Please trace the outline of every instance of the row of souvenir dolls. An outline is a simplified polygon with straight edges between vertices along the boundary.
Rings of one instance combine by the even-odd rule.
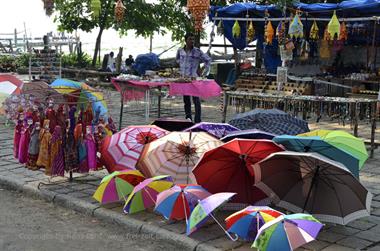
[[[70,107],[70,112],[72,116],[68,116],[59,107],[57,113],[51,108],[47,109],[42,123],[40,113],[32,114],[28,111],[25,115],[21,112],[14,130],[14,157],[18,159],[20,163],[25,164],[28,169],[35,170],[45,167],[45,174],[51,176],[64,176],[64,171],[70,171],[86,173],[90,170],[95,170],[102,166],[97,156],[103,138],[115,132],[115,127],[113,123],[105,124],[101,116],[97,122],[95,119],[84,121],[79,113],[78,119],[75,118],[75,107]],[[92,114],[87,114],[87,118],[92,117]],[[48,119],[53,117],[53,120]]]

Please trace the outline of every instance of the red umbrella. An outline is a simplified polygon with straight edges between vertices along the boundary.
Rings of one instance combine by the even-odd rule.
[[[272,153],[284,151],[282,147],[269,140],[235,139],[214,149],[206,151],[193,170],[197,183],[212,193],[225,192],[233,192],[237,193],[232,202],[254,204],[260,204],[259,202],[267,198],[267,196],[261,190],[254,186],[254,174],[250,173],[251,165],[265,158]]]

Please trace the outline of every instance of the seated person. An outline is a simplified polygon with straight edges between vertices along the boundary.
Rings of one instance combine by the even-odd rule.
[[[111,51],[108,58],[107,67],[107,71],[114,72],[116,71],[116,67],[115,62],[114,53],[112,52]]]

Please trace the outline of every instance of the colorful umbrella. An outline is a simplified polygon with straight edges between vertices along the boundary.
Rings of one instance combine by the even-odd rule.
[[[20,94],[23,83],[24,82],[10,74],[0,74],[0,114],[4,114],[4,108],[2,108],[2,104],[5,100],[8,97],[13,94]]]
[[[270,251],[283,250],[281,251],[294,250],[303,245],[316,239],[318,234],[323,226],[321,223],[312,216],[307,214],[293,214],[291,215],[283,215],[263,225],[258,234],[252,246],[261,251]]]
[[[92,105],[92,110],[94,111],[94,115],[96,110],[100,109],[100,115],[107,118],[107,112],[108,112],[106,103],[103,96],[101,92],[98,91],[84,83],[74,81],[66,79],[56,79],[50,86],[52,87],[60,93],[66,95],[69,100],[74,100],[78,104],[86,104],[90,101]]]
[[[152,125],[155,125],[169,131],[182,131],[194,125],[194,123],[188,120],[184,120],[168,118],[161,118],[163,119],[158,119],[153,122]]]
[[[349,153],[359,160],[359,169],[361,169],[368,158],[368,154],[363,140],[356,137],[344,131],[338,130],[316,130],[311,132],[298,135],[299,136],[318,136],[330,144],[336,147]]]
[[[287,150],[291,151],[302,152],[315,152],[320,154],[333,160],[340,162],[345,165],[346,168],[350,170],[355,177],[359,178],[359,160],[349,153],[334,146],[323,140],[319,137],[309,137],[295,136],[283,135],[281,136],[276,136],[273,141],[284,146]]]
[[[205,132],[172,132],[167,135],[146,145],[137,166],[142,173],[148,177],[159,175],[167,174],[172,176],[175,183],[180,184],[185,184],[194,183],[194,179],[192,175],[191,171],[203,153],[222,144],[222,142]]]
[[[138,212],[150,207],[154,206],[157,198],[157,195],[161,192],[166,190],[173,186],[173,183],[171,177],[167,175],[163,175],[150,178],[146,179],[135,187],[132,192],[127,199],[125,203],[124,209],[123,209],[125,213],[129,213],[130,214]]]
[[[124,199],[125,200],[128,195],[132,192],[133,188],[145,179],[145,178],[139,171],[135,170],[128,171],[121,171],[123,172],[116,171],[111,174],[104,177],[100,183],[99,187],[98,187],[93,196],[94,199],[103,204],[108,203],[116,202],[120,201]]]
[[[219,222],[213,215],[213,211],[225,203],[233,197],[236,193],[218,193],[210,196],[200,201],[197,205],[193,210],[188,221],[186,230],[186,234],[189,235],[198,229],[208,220],[209,216],[221,227],[230,239],[235,241],[238,237],[233,238],[223,227]]]
[[[221,141],[226,142],[230,141],[236,138],[245,139],[265,139],[272,140],[276,135],[270,133],[255,129],[247,129],[249,130],[244,130],[232,132],[228,134],[220,139]]]
[[[273,153],[265,159],[252,166],[255,176],[256,186],[266,193],[276,205],[287,209],[293,212],[307,212],[313,215],[322,221],[330,222],[344,225],[356,219],[370,215],[370,207],[372,198],[372,194],[361,184],[343,164],[336,162],[316,153],[308,153],[286,152]]]
[[[181,185],[176,185],[171,188],[160,193],[157,197],[155,210],[163,215],[167,219],[174,219],[179,220],[186,219],[186,223],[191,212],[194,208],[197,202],[211,195],[211,194],[199,185],[191,184],[187,185],[179,184]]]
[[[258,129],[267,132],[279,135],[285,134],[290,135],[295,135],[309,131],[308,125],[306,121],[302,120],[278,110],[274,109],[268,110],[259,109],[259,110],[256,109],[249,112],[242,114],[238,114],[228,123],[242,130],[249,129]]]
[[[271,208],[263,206],[261,207],[249,206],[229,216],[225,219],[226,223],[227,230],[228,232],[237,234],[240,237],[246,240],[250,241],[254,240],[260,228],[266,223],[284,214]]]
[[[153,125],[148,125],[146,126],[130,126],[115,134],[111,136],[107,136],[104,140],[102,144],[101,151],[101,155],[103,162],[110,173],[117,170],[131,169],[135,169],[136,164],[138,161],[145,145],[155,140],[164,136],[170,132]]]
[[[201,122],[183,131],[190,132],[188,131],[196,132],[203,131],[208,133],[217,138],[221,138],[225,136],[231,132],[238,131],[239,131],[239,129],[226,123],[217,123],[205,122]]]
[[[201,185],[207,190],[212,193],[223,192],[233,192],[237,193],[232,202],[252,204],[267,204],[266,195],[259,189],[254,186],[254,178],[250,171],[251,165],[265,158],[271,154],[279,151],[283,151],[284,149],[272,141],[264,140],[235,139],[205,153],[194,168],[192,173],[195,175],[197,183]]]

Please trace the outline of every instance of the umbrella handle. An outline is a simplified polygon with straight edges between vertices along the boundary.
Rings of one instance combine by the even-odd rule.
[[[238,236],[238,235],[234,233],[234,235],[235,237],[232,236],[219,222],[213,215],[211,212],[210,215],[213,219],[222,229],[225,233],[230,239],[230,240],[235,241],[237,241],[239,237]]]

